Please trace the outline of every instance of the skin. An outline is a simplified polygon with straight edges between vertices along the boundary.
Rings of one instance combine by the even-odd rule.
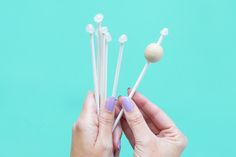
[[[136,92],[130,101],[132,104],[132,111],[125,111],[120,123],[112,134],[112,127],[115,118],[118,114],[121,108],[125,109],[124,104],[125,97],[119,97],[113,112],[109,111],[102,105],[99,116],[96,111],[96,107],[93,93],[89,92],[84,102],[83,108],[79,118],[73,127],[71,153],[71,157],[106,157],[119,156],[120,148],[119,143],[121,136],[123,130],[134,150],[134,157],[179,157],[187,144],[187,140],[186,138],[175,125],[169,117],[158,107],[139,93]]]
[[[96,111],[96,107],[95,100],[93,93],[89,92],[86,97],[84,102],[82,111],[77,121],[74,125],[72,131],[72,140],[71,153],[71,157],[111,157],[113,156],[118,157],[120,150],[119,143],[121,136],[122,130],[120,124],[112,134],[112,126],[114,122],[114,111],[112,112],[106,109],[105,105],[101,106],[100,114],[98,115]]]
[[[187,139],[176,126],[170,118],[158,107],[142,95],[136,92],[131,101],[133,108],[131,112],[124,111],[124,115],[121,120],[121,125],[124,132],[134,150],[134,156],[137,157],[179,157],[187,144]],[[123,103],[125,97],[119,97],[118,104],[124,108]]]

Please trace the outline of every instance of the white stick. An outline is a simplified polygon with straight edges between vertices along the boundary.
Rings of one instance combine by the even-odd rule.
[[[118,84],[118,81],[120,69],[122,59],[122,55],[124,46],[124,44],[120,44],[120,46],[119,51],[117,64],[116,69],[114,80],[112,94],[113,97],[116,97],[116,93]]]
[[[94,18],[94,20],[97,24],[97,53],[98,51],[97,58],[97,64],[98,62],[97,66],[98,76],[97,75],[98,81],[97,80],[98,84],[98,88],[99,102],[99,107],[100,109],[101,101],[101,57],[102,59],[101,52],[101,43],[102,45],[101,41],[102,43],[101,38],[101,28],[102,24],[101,24],[103,19],[103,15],[101,14],[97,14]]]
[[[107,97],[107,77],[108,63],[108,44],[105,38],[104,54],[104,98],[106,101]]]
[[[105,78],[104,80],[105,84],[104,89],[104,98],[106,101],[107,97],[107,77],[108,63],[108,44],[111,40],[111,36],[109,32],[107,31],[109,30],[105,30],[104,34],[105,42],[104,50],[105,56],[104,67],[105,65],[104,72],[105,70],[104,78]]]
[[[114,80],[112,94],[113,97],[116,97],[117,88],[118,86],[118,82],[120,70],[121,63],[122,61],[122,57],[124,46],[124,44],[127,40],[127,36],[124,34],[120,36],[119,40],[120,44],[118,57],[117,62],[116,70]]]
[[[105,50],[104,52],[105,46],[105,38],[103,34],[102,33],[102,37],[101,40],[102,38],[101,42],[102,40],[101,45],[101,78],[100,82],[101,88],[100,86],[101,90],[100,88],[101,92],[101,104],[99,105],[104,105],[105,100],[104,96],[105,98],[105,92],[104,94],[105,88],[105,80],[104,82],[105,78]]]
[[[108,66],[107,68],[108,64],[108,44],[105,38],[104,53],[104,100],[108,99],[107,98],[107,74]]]
[[[164,37],[168,35],[168,28],[163,28],[160,33],[161,34],[157,42],[158,45],[161,45],[162,41],[163,41]]]
[[[91,41],[91,53],[92,57],[93,71],[94,82],[95,98],[97,109],[98,114],[99,112],[99,100],[98,89],[97,70],[95,56],[94,40],[94,36],[92,35],[90,35]]]
[[[100,92],[101,96],[101,102],[100,106],[105,104],[106,96],[106,92],[107,89],[106,85],[107,87],[106,83],[107,85],[106,79],[107,81],[106,77],[107,63],[107,56],[106,52],[107,46],[106,35],[108,31],[107,27],[102,27],[101,30],[101,76],[100,87],[101,85],[100,89],[101,93]]]
[[[90,35],[90,42],[91,56],[92,60],[93,74],[94,88],[95,96],[95,100],[97,108],[98,113],[99,111],[99,100],[98,89],[97,70],[95,57],[95,53],[94,38],[94,29],[92,25],[90,23],[86,28]]]
[[[103,55],[102,50],[102,41],[101,28],[101,24],[99,24],[98,27],[98,41],[97,39],[98,45],[98,51],[99,49],[98,53],[99,51],[98,55],[98,59],[97,57],[99,65],[98,66],[98,78],[99,94],[99,106],[101,107],[102,89],[103,89],[102,84],[102,65],[103,61],[101,60],[103,60],[103,56],[101,55]]]
[[[129,98],[132,98],[139,85],[141,81],[141,80],[146,72],[150,64],[151,63],[147,61],[147,62],[144,67],[135,84],[133,88],[132,89],[131,93],[129,94]],[[161,34],[157,42],[157,43],[159,46],[162,42],[165,36],[168,35],[168,30],[169,29],[165,28],[161,30],[160,34]],[[113,125],[113,126],[112,130],[114,130],[119,122],[123,114],[124,110],[122,109],[116,119]]]
[[[140,83],[148,68],[150,64],[148,61],[144,66],[142,71],[139,76],[134,86],[133,86],[132,90],[129,95],[129,98],[132,98]],[[111,130],[114,130],[119,122],[123,114],[124,110],[125,109],[122,109],[116,119],[113,125],[113,129]]]

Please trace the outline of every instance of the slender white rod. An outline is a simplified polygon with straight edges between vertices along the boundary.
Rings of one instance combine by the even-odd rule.
[[[100,106],[105,104],[105,102],[107,95],[107,57],[108,45],[107,40],[108,28],[106,27],[102,27],[101,30],[101,83],[100,81],[101,85],[101,102]]]
[[[164,38],[164,35],[161,35],[158,40],[157,43],[158,45],[162,45],[161,44]]]
[[[86,27],[86,31],[90,34],[90,41],[91,57],[92,61],[93,75],[94,86],[95,100],[97,108],[97,112],[99,113],[99,101],[98,86],[97,70],[96,61],[95,53],[94,38],[94,28],[92,24],[88,24]]]
[[[116,69],[114,80],[112,92],[112,96],[115,97],[116,97],[116,95],[118,84],[120,69],[121,64],[122,60],[123,51],[124,47],[124,43],[127,42],[128,38],[126,34],[122,34],[119,38],[119,40],[118,40],[120,44],[119,48],[119,52],[117,60],[117,64]]]
[[[144,66],[142,71],[139,76],[136,82],[131,91],[129,95],[129,98],[132,98],[140,83],[148,68],[150,64],[148,61]]]
[[[101,88],[102,90],[101,85],[101,74],[102,66],[101,68],[102,62],[102,52],[101,48],[102,50],[101,45],[102,45],[101,34],[101,23],[98,23],[97,30],[97,49],[98,53],[97,58],[98,64],[97,68],[98,74],[98,93],[99,97],[98,95],[99,99],[99,108],[100,110],[101,102],[101,91],[102,93]]]
[[[157,42],[158,46],[159,44],[160,46],[163,41],[164,37],[168,35],[168,28],[163,28],[160,33],[161,34]]]
[[[118,83],[119,76],[122,59],[122,56],[124,47],[124,43],[121,43],[120,45],[118,57],[117,62],[115,75],[114,80],[112,94],[113,97],[116,97],[116,95]]]
[[[98,114],[99,112],[99,102],[98,87],[97,72],[97,68],[96,64],[95,53],[94,38],[94,34],[90,34],[90,39],[91,55],[92,60],[93,72],[94,87],[95,93],[95,98],[97,109]]]
[[[104,52],[105,46],[105,39],[103,34],[102,33],[101,40],[101,62],[99,63],[101,63],[100,67],[101,65],[100,76],[100,91],[101,99],[100,106],[103,105],[104,105],[105,101],[105,92],[104,94],[105,88],[105,80],[104,82],[105,78],[105,50]]]
[[[129,98],[132,98],[140,83],[148,68],[150,64],[148,61],[144,66],[135,84],[132,89],[132,90],[129,95]],[[112,130],[114,131],[114,130],[119,122],[124,112],[124,109],[121,109],[121,110],[114,123],[113,126]]]
[[[132,98],[139,85],[141,81],[141,80],[146,72],[150,64],[150,62],[147,62],[144,67],[135,84],[133,88],[132,89],[131,93],[129,94],[129,98]],[[163,28],[160,33],[161,34],[157,42],[157,43],[159,46],[162,42],[164,38],[164,37],[168,35],[168,28]],[[113,126],[112,130],[113,129],[114,130],[119,122],[123,114],[124,110],[122,109],[117,117],[117,118],[114,123]]]
[[[101,97],[101,56],[102,58],[101,53],[101,30],[102,26],[103,16],[102,14],[97,14],[94,18],[94,20],[97,24],[97,33],[96,31],[97,37],[97,53],[98,51],[97,57],[97,61],[98,65],[97,63],[98,80],[98,85],[99,101],[99,108],[101,105],[101,99],[100,101]]]
[[[105,56],[105,62],[104,60],[105,69],[104,67],[105,75],[104,81],[105,83],[104,91],[105,101],[107,98],[107,85],[108,75],[107,77],[108,69],[108,43],[106,39],[105,44],[105,49],[104,47]]]

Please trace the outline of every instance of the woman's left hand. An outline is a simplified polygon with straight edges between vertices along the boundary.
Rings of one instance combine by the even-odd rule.
[[[89,92],[85,100],[81,114],[79,118],[73,127],[72,140],[71,153],[71,157],[112,157],[113,155],[117,157],[119,156],[120,144],[120,139],[122,132],[121,127],[117,127],[112,135],[112,126],[114,122],[114,113],[116,101],[114,97],[108,98],[105,104],[101,106],[99,115],[97,114],[95,101],[93,93]]]

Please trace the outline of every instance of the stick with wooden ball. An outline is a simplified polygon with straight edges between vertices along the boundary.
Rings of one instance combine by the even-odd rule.
[[[158,39],[157,43],[152,43],[147,46],[144,55],[145,53],[145,57],[147,61],[147,62],[144,66],[138,78],[129,95],[129,98],[132,98],[140,83],[148,68],[150,64],[150,63],[154,63],[159,61],[162,58],[163,54],[163,48],[161,46],[162,40],[163,42],[164,37],[168,35],[168,30],[169,29],[165,28],[159,33],[161,34],[159,40]],[[113,132],[119,122],[124,112],[124,109],[122,109],[118,115],[113,125]]]

